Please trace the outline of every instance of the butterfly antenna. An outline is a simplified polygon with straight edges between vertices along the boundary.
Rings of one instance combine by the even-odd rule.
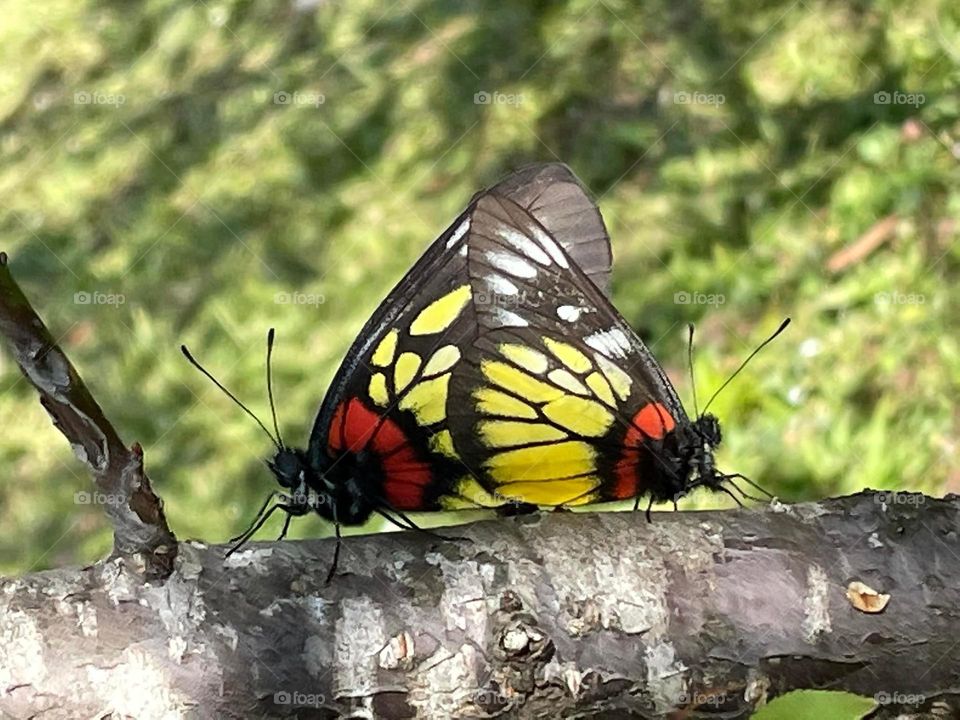
[[[274,428],[278,444],[280,448],[284,447],[282,437],[279,429],[273,391],[272,374],[272,353],[275,337],[275,328],[270,328],[268,332],[267,343],[267,358],[266,362],[267,370],[267,381],[268,395]]]
[[[698,407],[694,370],[693,349],[694,326],[691,322],[688,326],[688,363],[693,397],[694,413],[695,418],[700,416]]]
[[[788,316],[781,324],[776,331],[765,340],[752,352],[720,387],[714,393],[709,400],[704,409],[705,414],[714,400],[720,393],[744,368],[762,349],[776,338],[780,334],[784,331],[791,321]]]
[[[236,404],[253,419],[268,436],[279,451],[283,447],[279,442],[270,432],[258,417],[196,360],[185,345],[181,345],[181,351],[190,363],[207,377],[211,381]]]

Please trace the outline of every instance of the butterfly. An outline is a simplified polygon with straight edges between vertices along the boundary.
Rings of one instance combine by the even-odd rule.
[[[306,450],[285,445],[280,435],[274,408],[270,364],[274,333],[268,334],[267,373],[274,434],[183,349],[185,356],[256,420],[273,441],[277,451],[267,463],[283,491],[265,502],[251,528],[236,539],[238,548],[278,509],[287,513],[282,539],[292,517],[315,512],[334,524],[338,539],[331,576],[338,556],[341,525],[360,525],[376,513],[402,527],[415,527],[407,512],[499,507],[506,505],[566,506],[625,499],[673,500],[700,486],[729,493],[724,484],[741,476],[719,473],[713,459],[722,434],[716,417],[705,412],[690,420],[661,366],[607,297],[612,259],[609,236],[598,209],[576,176],[562,163],[522,169],[477,195],[394,288],[359,333],[334,378],[317,414]]]

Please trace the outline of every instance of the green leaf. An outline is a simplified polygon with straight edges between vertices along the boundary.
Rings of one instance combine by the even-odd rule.
[[[827,717],[833,720],[858,720],[877,707],[874,699],[845,692],[814,690],[798,690],[778,697],[753,715],[754,720],[822,720]]]

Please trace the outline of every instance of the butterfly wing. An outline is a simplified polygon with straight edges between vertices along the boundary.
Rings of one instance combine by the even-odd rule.
[[[650,352],[603,294],[541,223],[527,210],[501,195],[481,197],[473,213],[467,267],[475,296],[517,297],[517,303],[477,304],[477,321],[482,329],[453,372],[448,405],[449,422],[460,458],[489,493],[508,499],[542,505],[578,504],[604,499],[635,497],[648,491],[657,498],[674,496],[686,478],[678,478],[676,439],[691,426],[672,385]]]
[[[534,165],[517,171],[496,186],[492,194],[511,200],[529,213],[566,252],[570,258],[605,295],[609,295],[612,260],[610,241],[599,210],[583,186],[567,166],[560,164]],[[481,193],[473,199],[480,200]]]
[[[451,434],[447,412],[451,376],[481,332],[479,309],[497,307],[514,299],[497,295],[496,288],[486,287],[487,294],[476,294],[469,270],[475,212],[491,197],[516,206],[561,239],[600,284],[608,284],[611,257],[609,239],[598,211],[572,172],[563,165],[545,165],[522,170],[478,195],[394,288],[361,331],[331,384],[311,433],[308,456],[313,467],[322,468],[349,454],[372,453],[377,457],[383,480],[376,502],[402,511],[496,504],[500,501],[486,493],[460,461]]]

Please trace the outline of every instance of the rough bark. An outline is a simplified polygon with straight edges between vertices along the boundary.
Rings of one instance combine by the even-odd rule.
[[[114,559],[85,569],[62,569],[4,581],[0,595],[0,708],[5,717],[256,717],[606,717],[741,717],[762,702],[791,689],[820,687],[897,700],[882,707],[885,715],[905,706],[956,708],[960,675],[957,640],[960,501],[915,495],[867,493],[823,502],[749,510],[655,514],[651,525],[638,513],[554,513],[481,522],[455,529],[460,539],[441,540],[410,532],[346,538],[340,574],[323,584],[333,545],[328,540],[255,544],[224,561],[223,548],[184,542],[169,579],[145,583]],[[884,612],[873,614],[854,609],[844,592],[852,580],[892,595]]]
[[[0,334],[6,341],[23,375],[39,393],[40,401],[57,429],[66,437],[78,458],[92,474],[101,502],[114,528],[114,555],[129,562],[144,575],[155,578],[162,577],[170,572],[177,547],[176,539],[168,528],[160,499],[154,494],[144,469],[142,448],[136,443],[127,448],[81,379],[78,373],[13,279],[9,271],[7,254],[0,252]]]

